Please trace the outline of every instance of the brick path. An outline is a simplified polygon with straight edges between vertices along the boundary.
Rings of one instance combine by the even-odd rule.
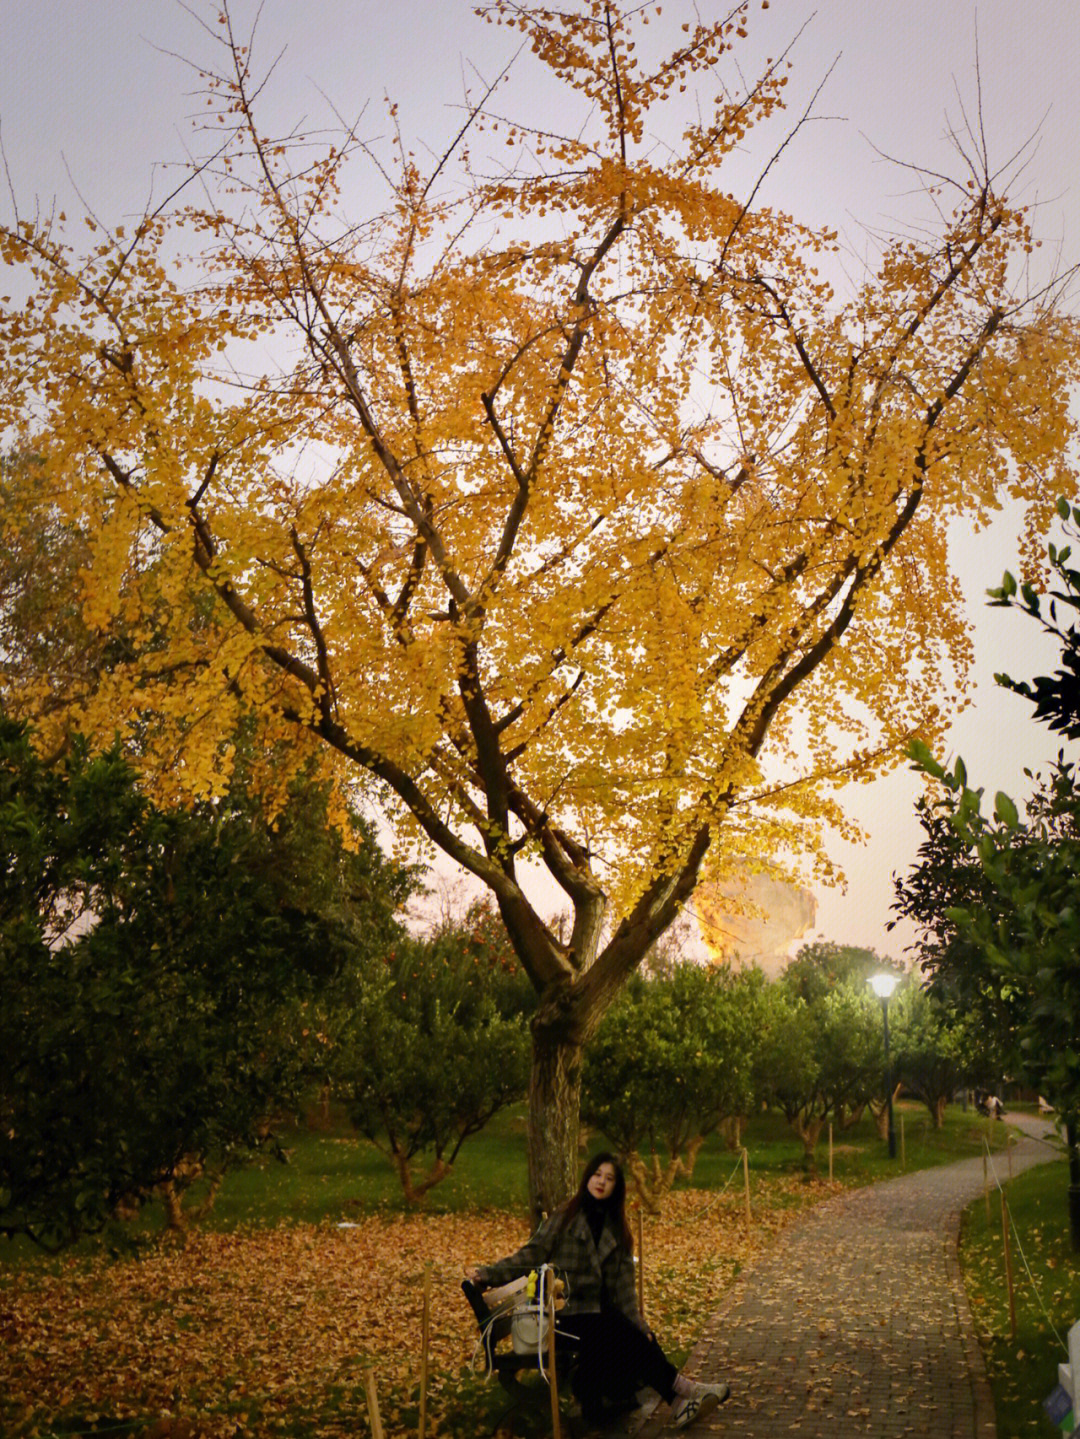
[[[686,1433],[760,1438],[791,1434],[803,1439],[847,1439],[869,1434],[877,1439],[994,1439],[996,1432],[992,1400],[959,1271],[957,1255],[960,1211],[983,1193],[983,1164],[978,1158],[897,1178],[826,1201],[782,1236],[776,1248],[744,1272],[707,1323],[686,1369],[696,1379],[728,1378],[733,1391],[728,1403]],[[1040,1140],[1054,1131],[1041,1121],[1011,1116],[1008,1120],[1031,1135],[1013,1148],[1014,1174],[1059,1153]],[[668,1436],[667,1407],[661,1404],[637,1432],[639,1439]],[[1008,1177],[1004,1154],[994,1157],[999,1177]]]

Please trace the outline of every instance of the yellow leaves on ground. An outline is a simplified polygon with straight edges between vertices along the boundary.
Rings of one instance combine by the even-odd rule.
[[[346,1228],[309,1226],[192,1235],[184,1248],[162,1247],[142,1258],[117,1261],[67,1259],[54,1274],[33,1270],[10,1274],[0,1284],[0,1330],[4,1350],[0,1429],[13,1439],[49,1431],[67,1416],[89,1428],[92,1418],[187,1421],[199,1435],[270,1434],[284,1430],[319,1437],[368,1433],[362,1379],[364,1362],[373,1362],[382,1402],[389,1436],[411,1432],[401,1413],[415,1410],[418,1383],[424,1265],[433,1262],[430,1414],[444,1435],[455,1432],[449,1417],[478,1333],[459,1287],[464,1266],[507,1254],[527,1237],[522,1219],[502,1211],[483,1214],[371,1217]],[[646,1313],[670,1353],[684,1355],[738,1267],[771,1238],[795,1209],[772,1209],[756,1216],[753,1237],[746,1238],[741,1195],[726,1194],[717,1204],[699,1190],[671,1195],[663,1217],[644,1222]],[[805,1203],[821,1191],[791,1182],[790,1200]]]
[[[458,1289],[463,1265],[478,1256],[504,1252],[520,1243],[521,1225],[505,1214],[491,1216],[367,1219],[350,1228],[311,1227],[194,1235],[184,1247],[129,1261],[68,1261],[57,1276],[18,1275],[4,1288],[1,1304],[8,1373],[0,1414],[5,1433],[30,1434],[65,1411],[151,1418],[163,1412],[197,1418],[203,1434],[233,1434],[249,1412],[258,1431],[272,1432],[299,1412],[320,1411],[331,1386],[360,1380],[362,1358],[374,1358],[383,1394],[415,1382],[418,1372],[422,1272],[427,1258],[434,1259],[433,1364],[454,1370],[468,1357],[470,1316]]]

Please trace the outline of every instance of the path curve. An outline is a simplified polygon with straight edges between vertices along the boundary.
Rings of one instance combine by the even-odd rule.
[[[742,1273],[718,1309],[711,1315],[686,1367],[696,1379],[728,1378],[733,1391],[731,1400],[691,1432],[753,1439],[792,1434],[804,1439],[847,1439],[870,1434],[877,1439],[996,1439],[992,1398],[959,1269],[958,1246],[961,1210],[983,1193],[983,1162],[976,1158],[882,1182],[827,1200],[782,1234],[774,1248]],[[1060,1155],[1047,1141],[1055,1133],[1051,1125],[1020,1115],[1008,1120],[1027,1135],[1012,1150],[1013,1174]],[[638,1439],[658,1439],[671,1433],[662,1404],[638,1431]],[[998,1176],[1008,1178],[1007,1157],[994,1155]]]

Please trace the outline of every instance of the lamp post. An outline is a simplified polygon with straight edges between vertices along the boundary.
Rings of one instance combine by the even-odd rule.
[[[879,973],[869,978],[869,984],[882,1003],[884,1034],[884,1060],[885,1082],[888,1122],[888,1149],[890,1159],[896,1159],[897,1148],[893,1108],[893,1087],[889,1053],[888,1002],[900,979],[895,974]]]

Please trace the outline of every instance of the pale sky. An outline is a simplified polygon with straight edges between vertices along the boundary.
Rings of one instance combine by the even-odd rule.
[[[934,169],[957,169],[945,132],[962,124],[961,104],[975,114],[977,54],[989,154],[1003,164],[1032,136],[1036,140],[1015,197],[1036,204],[1043,263],[1080,261],[1080,6],[1070,0],[819,0],[773,0],[767,12],[754,0],[750,36],[736,55],[747,77],[795,38],[789,112],[797,115],[836,61],[815,110],[821,118],[804,128],[771,172],[760,198],[812,223],[838,226],[855,259],[865,250],[864,228],[895,230],[920,212],[910,176],[881,160],[875,150]],[[193,139],[197,78],[176,56],[197,60],[209,54],[209,41],[178,0],[0,0],[5,57],[0,68],[0,133],[19,208],[77,207],[74,185],[89,205],[113,224],[142,211],[152,189],[161,194],[169,182],[154,163],[182,160]],[[265,94],[265,113],[286,126],[306,116],[331,119],[327,101],[350,118],[364,110],[364,134],[385,132],[384,94],[398,102],[404,133],[436,151],[457,130],[463,75],[495,76],[514,52],[510,33],[481,23],[464,0],[264,0],[256,47],[256,69],[285,49]],[[963,755],[974,783],[1023,795],[1023,766],[1038,767],[1057,752],[1052,736],[1029,719],[1029,705],[992,684],[995,670],[1026,677],[1052,665],[1055,653],[1022,616],[985,609],[984,591],[1015,563],[1015,517],[1005,514],[991,530],[955,547],[976,645],[977,698],[950,733],[950,751]],[[818,930],[823,937],[898,953],[900,941],[886,935],[893,870],[905,870],[920,839],[912,808],[919,782],[903,768],[889,779],[855,789],[848,807],[870,832],[866,846],[835,846],[850,881],[848,892],[819,892]],[[516,64],[513,83],[543,110],[550,94],[525,55]],[[769,153],[752,142],[741,172],[732,165],[731,189],[751,182]],[[694,12],[683,0],[667,0],[663,19],[674,27]],[[233,15],[244,32],[256,10],[250,0],[235,0]],[[206,17],[210,8],[191,0],[191,10]],[[719,8],[699,0],[706,20]],[[357,186],[374,182],[357,171]]]

